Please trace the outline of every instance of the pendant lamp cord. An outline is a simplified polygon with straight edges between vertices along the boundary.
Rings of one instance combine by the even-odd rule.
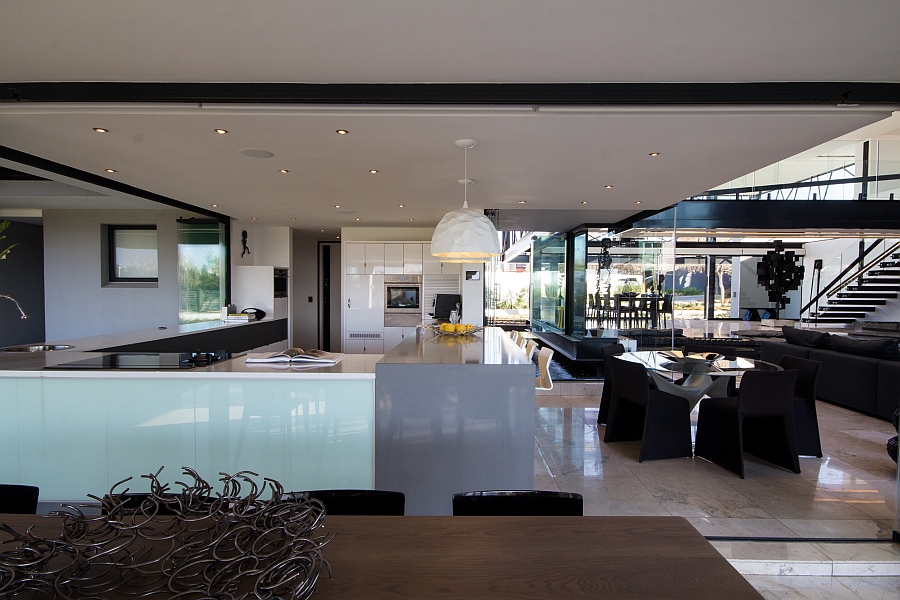
[[[468,147],[464,147],[464,203],[463,208],[468,208],[467,201],[467,190],[468,186],[467,167],[467,155]]]

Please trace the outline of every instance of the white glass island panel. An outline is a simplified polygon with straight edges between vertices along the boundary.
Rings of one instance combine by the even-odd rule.
[[[40,486],[41,502],[87,501],[87,494],[103,495],[117,482],[130,476],[135,478],[127,484],[134,491],[146,491],[146,482],[138,477],[165,467],[161,479],[171,484],[182,478],[181,466],[191,466],[213,484],[222,472],[251,471],[280,481],[288,491],[327,488],[372,488],[374,484],[374,375],[370,373],[286,373],[277,371],[245,373],[237,372],[194,371],[173,373],[71,372],[0,372],[0,481]]]

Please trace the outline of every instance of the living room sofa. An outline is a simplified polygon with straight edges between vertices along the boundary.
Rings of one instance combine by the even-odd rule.
[[[760,340],[760,359],[777,365],[783,356],[789,355],[821,362],[817,385],[817,397],[825,401],[889,420],[900,404],[900,361],[876,358],[821,348],[798,345],[781,340]]]

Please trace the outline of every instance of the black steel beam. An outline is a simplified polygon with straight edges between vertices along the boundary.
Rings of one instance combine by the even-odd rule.
[[[838,82],[670,83],[328,83],[168,83],[100,82],[2,82],[0,86],[0,102],[131,102],[254,103],[405,104],[573,104],[596,105],[682,104],[727,105],[732,104],[863,105],[900,103],[900,83]]]
[[[770,201],[711,201],[689,200],[677,204],[677,227],[700,229],[753,229],[757,230],[788,229],[900,229],[900,202],[880,201],[861,202],[855,201],[792,200]],[[654,215],[631,223],[629,227],[655,229],[672,229],[674,209],[669,208]]]

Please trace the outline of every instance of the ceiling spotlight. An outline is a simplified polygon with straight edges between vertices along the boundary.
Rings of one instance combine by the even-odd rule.
[[[654,157],[656,157],[660,155],[660,153],[658,152],[653,152],[649,153],[649,156]]]
[[[285,174],[289,173],[289,171],[285,169],[280,169],[279,172],[283,174]]]
[[[340,135],[345,135],[349,133],[348,130],[340,129],[336,130],[336,133]]]
[[[294,218],[291,218],[291,221],[295,221],[298,219]]]
[[[586,201],[582,201],[581,204],[584,205],[588,204],[588,202]]]
[[[254,217],[250,220],[258,220],[256,219],[258,218]]]
[[[323,232],[326,230],[322,229],[319,231]]]
[[[635,201],[635,204],[641,204],[641,201]]]
[[[360,221],[360,218],[356,218],[356,221]]]
[[[377,174],[378,172],[378,170],[377,170],[371,169],[373,170],[369,170],[369,173],[373,174]]]
[[[105,169],[106,172],[110,173],[114,173],[117,171],[113,169]]]
[[[404,204],[400,204],[398,205],[400,208],[404,208],[405,206]]]
[[[526,202],[525,200],[521,200],[517,202],[520,204],[525,204]]]
[[[109,130],[101,127],[96,127],[92,130],[98,133],[107,133],[108,131]]]
[[[220,205],[216,204],[211,204],[212,207],[216,208]]]
[[[335,208],[339,208],[342,206],[340,205],[334,205]]]
[[[614,187],[615,186],[610,185],[607,185],[603,186],[607,189],[610,189]]]
[[[218,128],[214,130],[217,134],[223,135],[228,133],[228,131],[224,129]]]
[[[340,236],[336,236],[336,239],[340,239]]]
[[[414,221],[415,219],[414,218],[410,218],[409,221]]]

